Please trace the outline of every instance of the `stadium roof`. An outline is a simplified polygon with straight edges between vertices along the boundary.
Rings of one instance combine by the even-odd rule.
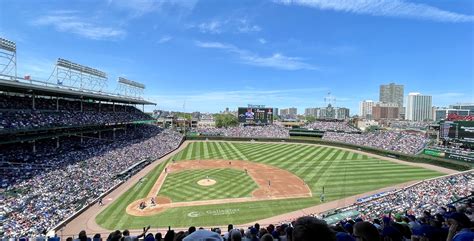
[[[145,105],[157,105],[155,103],[141,99],[130,98],[130,97],[111,94],[109,93],[81,90],[71,87],[57,85],[45,82],[35,81],[28,81],[28,82],[16,80],[12,80],[7,78],[3,76],[0,76],[0,91],[20,93],[27,94],[32,94],[48,96],[53,96],[77,99],[91,99],[101,101],[113,102],[118,103],[136,104]]]

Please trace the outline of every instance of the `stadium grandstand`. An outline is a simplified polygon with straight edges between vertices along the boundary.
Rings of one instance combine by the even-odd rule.
[[[144,106],[155,104],[143,99],[142,95],[145,85],[119,77],[119,86],[118,93],[108,93],[103,89],[107,84],[107,74],[99,70],[59,58],[48,81],[33,80],[30,75],[23,78],[16,77],[16,44],[1,38],[1,50],[10,55],[3,71],[0,75],[0,160],[1,173],[2,227],[1,235],[38,234],[50,229],[83,207],[91,203],[110,189],[118,185],[154,160],[175,149],[182,142],[182,136],[171,130],[164,130],[154,125],[154,121],[151,116],[143,112]]]
[[[415,132],[399,131],[377,131],[373,132],[359,134],[355,133],[326,132],[321,139],[336,142],[355,144],[355,145],[372,147],[390,151],[400,152],[406,154],[416,154],[422,151],[429,141],[425,134]]]
[[[472,115],[462,116],[455,113],[451,113],[447,116],[446,120],[451,121],[474,121],[474,115]]]

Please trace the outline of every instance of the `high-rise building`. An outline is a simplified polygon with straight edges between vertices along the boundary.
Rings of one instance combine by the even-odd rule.
[[[305,110],[305,114],[303,115],[307,116],[311,116],[316,117],[319,115],[320,109],[321,108],[306,108]]]
[[[330,103],[327,107],[317,108],[316,114],[317,112],[316,118],[321,119],[337,119],[341,120],[349,118],[350,114],[350,110],[348,108],[340,107],[333,107]]]
[[[379,102],[374,106],[372,108],[372,116],[374,120],[391,119],[398,119],[399,117],[399,113],[400,109],[396,103],[383,103]]]
[[[409,93],[407,100],[406,113],[405,118],[408,120],[415,121],[419,121],[432,120],[432,96],[424,95],[423,95],[419,93]]]
[[[348,119],[350,115],[350,110],[348,108],[340,107],[336,107],[335,110],[335,119],[343,120],[344,119]]]
[[[379,101],[385,103],[396,103],[399,108],[403,108],[404,87],[403,85],[398,85],[394,83],[389,83],[391,84],[384,85],[380,85]]]
[[[374,101],[370,100],[363,100],[365,101],[361,101],[359,105],[359,116],[362,118],[367,119],[371,119],[372,117],[372,108],[374,105]]]
[[[280,111],[280,115],[283,116],[293,116],[293,117],[297,115],[297,108],[293,107],[289,108],[281,109]]]

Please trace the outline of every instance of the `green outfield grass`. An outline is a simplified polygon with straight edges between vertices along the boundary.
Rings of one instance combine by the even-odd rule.
[[[176,173],[172,173],[168,175],[159,193],[160,196],[167,196],[174,202],[205,200],[231,198],[250,197],[252,191],[259,187],[244,171],[229,169],[204,169],[202,170],[186,170]],[[202,179],[204,179],[208,177],[216,181],[216,184],[209,186],[202,186],[196,183]]]
[[[151,188],[164,167],[165,163],[161,164],[148,174],[144,183],[138,183],[97,216],[96,220],[99,225],[109,229],[140,228],[148,224],[154,227],[166,227],[170,225],[175,227],[225,225],[229,223],[242,224],[319,204],[319,196],[324,186],[326,201],[336,200],[345,197],[413,180],[431,178],[443,174],[430,170],[386,161],[353,152],[330,147],[298,144],[235,142],[212,142],[192,142],[186,148],[173,157],[175,161],[206,159],[246,160],[270,165],[290,171],[304,180],[312,190],[313,198],[307,198],[240,203],[174,208],[153,216],[139,217],[128,215],[125,211],[126,206],[133,201],[145,197]],[[173,186],[165,196],[175,195],[171,192],[187,191],[186,181],[192,182],[191,178],[178,178],[169,184]],[[246,181],[238,179],[235,188],[228,190],[229,194],[221,193],[223,198],[240,189],[246,189]],[[185,196],[192,196],[194,201],[198,198],[207,199],[199,191],[193,192],[188,189]],[[180,195],[180,198],[191,198]],[[342,206],[350,203],[341,203]]]

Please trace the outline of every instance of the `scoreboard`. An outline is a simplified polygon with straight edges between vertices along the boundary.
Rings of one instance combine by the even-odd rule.
[[[239,107],[238,110],[238,117],[239,123],[252,124],[272,124],[273,122],[273,108],[267,108],[269,107],[264,108],[244,107]]]
[[[459,141],[468,142],[474,142],[474,121],[443,121],[441,122],[440,123],[440,138],[447,139],[454,139]]]

